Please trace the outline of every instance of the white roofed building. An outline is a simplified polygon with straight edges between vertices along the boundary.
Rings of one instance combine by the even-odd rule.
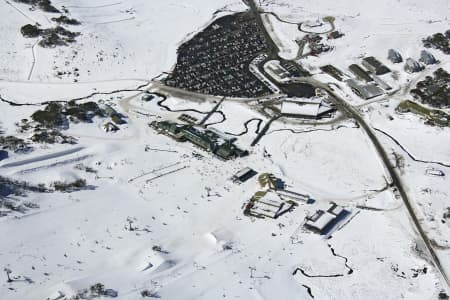
[[[285,101],[281,104],[281,108],[280,110],[282,115],[296,117],[308,118],[313,119],[318,119],[334,112],[335,108],[330,105],[322,100],[317,101],[313,101],[309,102],[303,101]]]

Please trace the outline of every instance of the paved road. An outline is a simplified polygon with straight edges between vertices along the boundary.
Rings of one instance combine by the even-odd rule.
[[[321,88],[327,91],[334,99],[335,104],[339,110],[356,120],[360,125],[372,142],[388,173],[392,180],[392,186],[396,187],[406,207],[410,217],[414,224],[421,238],[426,246],[435,265],[448,286],[450,286],[450,282],[445,270],[442,266],[438,257],[431,243],[416,214],[413,206],[403,185],[400,177],[397,173],[394,167],[390,161],[387,153],[378,139],[373,130],[366,122],[357,110],[350,105],[332,90],[328,85],[318,81],[309,77],[301,78],[297,82],[310,84],[315,87]],[[276,55],[279,60],[278,53],[278,49],[265,28],[259,12],[254,0],[248,0],[250,8],[256,16],[257,22],[269,42],[270,57]]]

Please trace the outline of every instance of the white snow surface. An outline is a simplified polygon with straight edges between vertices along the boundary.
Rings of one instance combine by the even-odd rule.
[[[70,28],[83,34],[73,46],[51,49],[34,48],[36,63],[33,68],[33,39],[24,39],[19,31],[24,24],[38,22],[44,27],[53,26],[49,20],[52,15],[9,0],[0,2],[2,21],[0,56],[0,96],[23,106],[0,102],[0,133],[28,139],[30,132],[20,132],[15,123],[44,107],[43,102],[80,98],[110,104],[128,118],[117,133],[106,133],[101,126],[109,119],[94,118],[93,123],[72,125],[62,133],[78,138],[78,145],[32,144],[34,151],[27,154],[12,154],[0,163],[0,175],[37,185],[86,179],[89,189],[71,193],[30,193],[8,196],[20,203],[35,203],[38,207],[0,217],[0,268],[10,268],[13,282],[6,282],[6,273],[0,280],[0,300],[57,299],[61,295],[69,297],[99,282],[118,292],[118,299],[142,299],[141,292],[147,290],[164,299],[311,299],[311,294],[317,299],[437,299],[439,292],[448,288],[427,254],[402,202],[387,185],[386,172],[370,140],[353,121],[345,120],[327,124],[300,124],[284,119],[273,123],[267,133],[255,147],[249,146],[269,119],[247,101],[225,100],[208,121],[211,127],[236,137],[238,146],[250,151],[250,156],[225,162],[187,142],[181,143],[155,132],[148,124],[152,121],[166,119],[175,121],[183,112],[201,120],[217,103],[217,99],[196,101],[169,96],[163,104],[174,110],[192,110],[172,113],[159,105],[160,97],[148,102],[141,101],[143,86],[175,64],[177,45],[220,15],[245,9],[243,2],[227,0],[110,1],[64,0],[53,1],[57,7],[64,6],[84,24]],[[293,22],[311,22],[328,15],[336,16],[335,28],[347,34],[334,42],[335,50],[331,53],[301,61],[312,70],[331,62],[343,70],[366,54],[384,58],[388,48],[397,48],[406,56],[417,56],[421,48],[420,39],[429,34],[447,30],[448,1],[390,0],[372,1],[273,0],[262,1],[264,11],[272,11]],[[336,91],[359,109],[370,124],[392,135],[415,157],[428,162],[414,161],[388,137],[376,132],[388,153],[403,155],[405,164],[399,172],[429,237],[439,246],[438,254],[444,269],[450,272],[449,223],[443,223],[441,216],[447,210],[450,191],[450,168],[437,163],[450,164],[449,130],[428,127],[414,115],[397,115],[394,110],[415,82],[439,66],[448,67],[448,58],[433,51],[442,63],[415,75],[402,75],[388,84],[403,90],[395,96],[365,102],[344,89]],[[244,217],[243,210],[249,199],[260,189],[256,176],[239,185],[232,182],[231,177],[245,167],[273,174],[283,180],[287,189],[311,196],[313,204],[302,203],[277,219]],[[315,234],[303,228],[305,217],[329,206],[330,200],[344,207],[349,215],[326,237]],[[296,39],[292,25],[279,25],[273,16],[267,15],[281,39]],[[447,176],[439,177],[427,175],[427,169],[441,169]],[[89,173],[74,167],[80,164],[93,168],[98,173]],[[297,50],[285,47],[286,56],[295,55]],[[68,75],[54,77],[58,71],[73,72]],[[74,68],[79,68],[79,77],[73,75]]]

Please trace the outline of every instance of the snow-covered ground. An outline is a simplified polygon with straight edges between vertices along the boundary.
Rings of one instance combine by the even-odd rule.
[[[52,49],[34,48],[36,63],[32,69],[34,39],[24,39],[19,31],[24,24],[38,22],[44,27],[52,26],[49,15],[14,2],[0,2],[2,28],[0,36],[5,41],[0,49],[0,96],[21,106],[0,102],[0,134],[29,139],[30,131],[19,132],[16,123],[28,118],[48,101],[65,101],[78,98],[110,105],[126,116],[126,122],[114,133],[104,131],[103,126],[107,120],[95,117],[92,123],[71,124],[63,133],[77,138],[77,145],[51,145],[33,144],[34,151],[26,154],[12,154],[0,162],[0,175],[37,185],[86,179],[89,188],[78,192],[28,193],[23,196],[10,196],[14,201],[37,204],[24,213],[12,212],[0,218],[0,272],[7,267],[14,282],[6,282],[6,274],[0,274],[0,299],[64,299],[99,282],[118,292],[118,299],[142,299],[141,292],[146,290],[163,299],[436,299],[439,292],[448,287],[431,261],[403,203],[387,185],[386,172],[370,140],[352,120],[303,125],[284,119],[277,120],[255,147],[250,146],[269,119],[250,101],[225,99],[207,121],[207,125],[237,138],[237,144],[250,152],[249,156],[230,161],[223,161],[189,143],[180,143],[151,129],[149,123],[156,120],[176,120],[184,113],[201,120],[217,105],[220,98],[195,101],[169,95],[144,102],[142,96],[152,78],[171,68],[176,61],[176,46],[220,14],[246,9],[242,2],[229,0],[159,1],[132,0],[123,2],[58,0],[53,3],[58,7],[65,6],[82,25],[70,28],[83,33],[74,45]],[[441,216],[447,211],[450,188],[450,167],[449,128],[441,129],[427,126],[413,114],[397,114],[394,107],[407,96],[412,85],[431,71],[431,67],[419,74],[405,75],[399,66],[388,66],[399,71],[399,79],[385,79],[400,91],[395,96],[364,102],[346,89],[335,91],[350,103],[356,105],[370,125],[392,136],[414,157],[416,161],[381,131],[376,133],[388,153],[402,156],[399,171],[419,217],[436,248],[443,267],[450,273],[449,225]],[[346,33],[342,39],[333,41],[334,52],[301,60],[312,70],[331,62],[345,71],[348,65],[359,61],[362,55],[374,55],[385,61],[387,49],[396,48],[406,56],[418,57],[421,37],[447,29],[446,1],[423,2],[418,0],[381,1],[262,1],[264,10],[291,22],[312,22],[326,16],[335,16],[336,29]],[[241,184],[232,183],[231,177],[246,166],[259,172],[273,173],[284,181],[288,190],[309,195],[315,200],[312,204],[302,203],[277,219],[244,217],[243,208],[259,187],[256,176]],[[319,209],[327,209],[331,200],[345,208],[349,214],[327,237],[312,233],[303,227],[305,218]],[[296,25],[279,22],[272,14],[265,14],[266,21],[270,21],[287,58],[297,52],[295,40],[301,37]],[[448,58],[434,51],[441,62],[440,66],[448,67]],[[57,71],[71,71],[70,75],[55,78]],[[315,75],[322,82],[332,81],[330,77]],[[73,75],[74,68],[78,68],[79,78]],[[447,176],[435,176],[436,169]],[[96,172],[86,172],[87,166]]]
[[[150,1],[142,0],[114,1],[101,0],[94,3],[88,0],[76,1],[59,0],[51,2],[58,8],[66,7],[69,12],[69,17],[79,20],[82,24],[78,26],[65,26],[71,30],[83,34],[77,38],[76,43],[67,47],[58,47],[54,49],[44,49],[34,45],[38,39],[25,39],[20,33],[20,28],[26,24],[39,22],[43,28],[53,27],[57,24],[48,19],[59,16],[58,14],[44,13],[39,10],[30,11],[29,6],[9,1],[1,1],[0,8],[2,15],[2,28],[0,35],[2,41],[0,69],[0,79],[5,80],[51,82],[98,81],[123,79],[146,80],[154,77],[165,71],[170,70],[176,61],[176,49],[179,44],[188,34],[197,30],[206,24],[217,10],[241,10],[246,8],[237,0],[185,1],[174,0],[166,1]],[[71,73],[55,77],[58,72]],[[78,72],[79,76],[73,74]]]
[[[384,184],[383,171],[377,160],[371,160],[373,149],[351,124],[338,130],[293,135],[285,131],[274,131],[266,136],[250,156],[230,163],[218,160],[186,143],[180,144],[163,135],[158,135],[146,124],[153,118],[130,113],[129,138],[106,133],[92,125],[85,129],[74,127],[67,132],[79,138],[78,151],[40,160],[31,160],[34,156],[61,152],[69,147],[52,146],[26,156],[31,162],[1,168],[3,175],[37,184],[85,178],[94,189],[70,194],[30,194],[27,198],[41,207],[26,214],[2,218],[1,235],[10,237],[1,246],[2,263],[17,276],[28,276],[34,284],[23,282],[1,283],[3,299],[29,299],[57,297],[59,291],[67,295],[100,282],[118,291],[121,299],[137,299],[143,289],[153,290],[166,299],[212,299],[223,297],[286,299],[294,295],[308,299],[307,285],[316,298],[379,298],[396,299],[401,297],[423,299],[436,294],[437,275],[430,265],[411,250],[416,242],[404,210],[399,205],[386,211],[372,212],[356,208],[372,190],[381,190]],[[277,220],[252,220],[243,215],[242,206],[258,188],[255,178],[241,185],[232,184],[230,177],[243,166],[250,166],[259,172],[271,172],[283,178],[293,191],[312,194],[317,202],[312,205],[302,205]],[[348,223],[326,240],[301,228],[304,217],[319,208],[325,208],[331,199],[343,205],[352,213]],[[80,163],[96,169],[98,174],[88,174],[73,167]],[[299,272],[293,275],[296,268],[301,268],[309,275],[340,275],[336,277],[307,277]],[[222,109],[228,116],[238,104],[224,102]],[[163,110],[155,104],[142,109],[151,114]],[[415,278],[412,269],[421,269],[425,267],[430,271]],[[127,230],[127,218],[132,218],[136,231]],[[330,247],[338,254],[348,259],[346,268],[344,258],[332,254]],[[76,133],[88,130],[91,136],[81,136]],[[165,253],[153,251],[153,246],[160,246]],[[176,172],[151,180],[157,176],[171,171]],[[180,115],[165,111],[166,117]],[[264,148],[272,157],[263,156]],[[193,151],[200,153],[202,157],[192,155]],[[156,150],[145,151],[146,146]],[[8,107],[12,113],[16,108]]]

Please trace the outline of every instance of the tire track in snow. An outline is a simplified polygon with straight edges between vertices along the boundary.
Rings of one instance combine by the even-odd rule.
[[[31,68],[29,74],[27,78],[28,81],[31,80],[32,75],[34,71],[35,66],[37,61],[35,48],[38,43],[39,43],[40,39],[36,39],[38,40],[33,44],[32,49],[31,47],[33,59]]]

